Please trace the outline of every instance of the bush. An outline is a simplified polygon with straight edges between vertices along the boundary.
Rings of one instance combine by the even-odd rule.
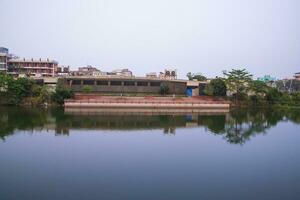
[[[58,85],[56,88],[54,93],[53,93],[51,98],[53,102],[58,103],[56,104],[62,105],[64,104],[64,100],[66,99],[73,98],[74,96],[74,92],[72,90],[61,85]]]
[[[275,88],[269,88],[267,92],[266,91],[265,100],[270,104],[280,103],[279,102],[283,94]]]
[[[90,86],[83,86],[83,89],[82,89],[84,93],[91,93],[92,91],[92,87]]]
[[[18,79],[10,81],[8,84],[6,93],[8,102],[9,104],[18,105],[19,105],[24,98],[27,97],[31,96],[32,86],[33,88],[34,83],[32,80],[25,78],[18,78]]]
[[[166,83],[162,83],[160,87],[160,93],[161,95],[165,95],[169,93],[169,87]]]
[[[291,94],[292,102],[293,100],[294,105],[299,106],[300,106],[300,92],[296,92]]]
[[[48,89],[47,86],[34,85],[32,89],[32,104],[35,105],[42,105],[47,102],[49,101],[50,97],[49,87]]]
[[[215,96],[226,96],[227,90],[227,88],[225,83],[221,78],[217,78],[212,80],[206,85],[205,89],[205,93],[208,95]]]
[[[255,95],[251,95],[249,100],[252,102],[250,102],[252,106],[256,106],[260,105],[260,106],[265,104],[266,102],[262,96],[261,95],[253,94]]]
[[[280,100],[280,104],[285,105],[292,105],[293,104],[291,95],[286,92],[284,92],[281,97]]]

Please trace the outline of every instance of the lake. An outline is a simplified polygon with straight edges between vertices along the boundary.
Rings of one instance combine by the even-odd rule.
[[[108,112],[68,112],[61,109],[49,109],[2,107],[0,113],[0,199],[6,200],[15,199],[52,199],[156,199],[261,199],[300,199],[300,110],[294,109],[235,109],[228,112],[183,113],[179,114],[173,113],[164,114],[143,112],[139,113],[128,112],[124,113]]]

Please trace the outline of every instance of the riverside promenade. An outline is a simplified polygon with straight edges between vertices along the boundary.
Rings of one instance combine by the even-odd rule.
[[[178,109],[176,110],[184,109],[182,110],[189,109],[229,109],[230,103],[222,99],[217,98],[203,97],[155,97],[151,96],[139,97],[110,96],[104,96],[88,94],[77,94],[74,99],[68,100],[65,101],[65,108],[133,108],[161,109]]]

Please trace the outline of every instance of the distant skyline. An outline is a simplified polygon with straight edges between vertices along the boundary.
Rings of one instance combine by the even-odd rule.
[[[146,73],[163,71],[167,66],[178,70],[179,78],[185,78],[186,73],[190,71],[194,73],[199,72],[208,77],[222,76],[222,70],[229,70],[233,68],[245,68],[256,77],[269,74],[278,78],[292,77],[294,73],[300,71],[300,0],[294,0],[172,0],[154,0],[148,1],[136,0],[27,0],[0,0],[1,13],[0,46],[9,48],[10,52],[14,53],[22,58],[49,58],[57,60],[62,65],[70,65],[72,69],[82,66],[90,65],[95,66],[104,71],[110,71],[117,68],[129,68],[136,75],[140,76]]]

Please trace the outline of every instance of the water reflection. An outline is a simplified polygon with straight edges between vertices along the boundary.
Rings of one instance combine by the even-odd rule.
[[[227,142],[233,144],[242,144],[249,140],[253,136],[257,134],[265,134],[266,130],[274,126],[281,121],[289,121],[300,124],[300,111],[296,109],[234,109],[227,113],[221,112],[222,113],[182,114],[166,114],[144,113],[79,113],[70,113],[66,112],[62,109],[40,109],[22,108],[2,107],[0,110],[0,137],[3,140],[10,135],[23,130],[29,131],[40,130],[54,130],[56,135],[69,135],[71,129],[102,130],[138,130],[161,129],[163,134],[176,134],[176,128],[204,127],[209,132],[216,135],[222,135]]]

